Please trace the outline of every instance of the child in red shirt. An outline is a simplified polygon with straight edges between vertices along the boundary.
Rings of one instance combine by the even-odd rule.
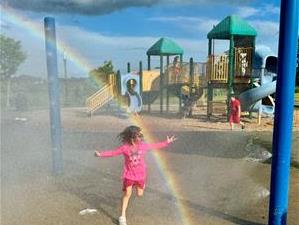
[[[243,129],[245,128],[245,124],[244,123],[240,121],[241,113],[241,108],[240,101],[236,98],[234,94],[231,95],[230,108],[230,110],[229,123],[232,131],[234,127],[234,124],[239,124],[241,125],[241,129]]]
[[[119,218],[119,225],[126,225],[126,211],[132,192],[133,185],[137,190],[137,196],[141,197],[143,194],[145,186],[146,172],[145,155],[149,149],[159,149],[167,146],[177,139],[173,136],[167,136],[166,140],[162,142],[149,144],[143,142],[142,140],[143,136],[139,127],[135,126],[128,126],[124,131],[119,134],[120,141],[124,144],[113,150],[103,152],[95,151],[95,156],[103,158],[115,156],[120,155],[124,155],[124,164],[122,176],[123,184],[123,191],[124,193],[122,199],[121,215]]]

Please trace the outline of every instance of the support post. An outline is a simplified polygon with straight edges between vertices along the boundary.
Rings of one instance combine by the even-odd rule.
[[[57,56],[56,40],[55,25],[55,19],[51,17],[45,17],[44,20],[45,38],[46,56],[47,64],[48,82],[48,86],[50,109],[51,139],[52,149],[53,165],[52,163],[53,168],[53,172],[55,175],[63,173],[63,163],[61,141],[61,123],[60,110],[59,81],[58,77]]]
[[[279,36],[278,61],[278,69],[276,95],[276,100],[274,124],[273,140],[272,144],[273,154],[271,172],[270,201],[269,208],[269,214],[268,225],[287,225],[288,201],[289,178],[290,172],[291,146],[292,142],[292,133],[293,111],[296,65],[297,38],[298,32],[298,0],[282,0],[281,3]]]
[[[139,64],[139,70],[140,84],[140,95],[142,102],[143,100],[143,92],[142,94],[143,90],[143,68],[142,61],[140,61]]]
[[[151,110],[151,105],[150,101],[151,97],[151,93],[150,90],[147,94],[148,104],[148,112],[152,111]],[[147,68],[149,72],[151,69],[151,59],[149,54],[148,56],[148,68]]]
[[[117,70],[116,78],[117,92],[117,99],[118,105],[117,103],[118,107],[117,107],[118,109],[118,115],[121,115],[122,112],[121,107],[122,102],[121,89],[121,75],[120,70]]]
[[[209,57],[212,53],[212,39],[209,39],[208,42],[208,55]]]
[[[234,72],[234,60],[235,56],[234,51],[234,37],[232,34],[230,37],[229,60],[229,71],[228,80],[227,97],[227,120],[229,120],[230,110],[230,103],[231,93],[233,92],[233,88]]]
[[[190,101],[193,101],[193,97],[192,99],[194,93],[192,93],[193,86],[194,82],[194,66],[193,59],[191,56],[189,63],[189,95]],[[193,112],[192,111],[192,105],[190,110],[189,114],[190,118],[191,117]],[[190,103],[192,104],[192,102]]]
[[[179,55],[180,61],[180,69],[179,76],[182,76],[183,62],[183,54],[181,54]],[[180,89],[179,104],[179,111],[181,114],[182,110],[182,89]],[[180,78],[178,77],[176,81],[177,82],[178,82]]]
[[[142,61],[140,61],[139,64],[139,70],[140,84],[140,94],[142,97],[143,85],[143,68]]]
[[[207,92],[207,117],[209,121],[210,119],[211,115],[212,117],[213,111],[213,86],[211,82],[212,81],[208,81]]]
[[[163,92],[164,82],[163,67],[163,55],[161,55],[160,58],[160,113],[163,113]]]
[[[148,70],[151,70],[151,64],[150,55],[148,55]]]
[[[208,120],[209,120],[212,114],[212,109],[213,93],[211,81],[211,79],[213,72],[213,59],[214,55],[212,55],[212,43],[213,43],[212,39],[209,39],[208,44],[208,54],[209,60],[211,57],[211,60],[207,61],[211,64],[207,66],[210,66],[208,77],[207,86],[207,116]]]
[[[131,71],[130,63],[128,61],[127,66],[127,72],[130,73]]]
[[[166,88],[167,93],[166,96],[167,94],[166,103],[166,110],[168,114],[169,110],[169,96],[170,98],[169,93],[169,55],[167,55],[167,62],[166,62],[167,64],[166,69],[167,67],[166,80],[166,84],[167,90]]]

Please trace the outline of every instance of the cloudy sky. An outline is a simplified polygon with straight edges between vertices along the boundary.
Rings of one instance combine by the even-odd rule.
[[[256,0],[186,0],[0,0],[1,4],[1,33],[20,41],[23,49],[27,54],[27,58],[18,71],[17,76],[22,74],[46,77],[46,70],[44,32],[44,17],[51,17],[55,18],[58,53],[59,76],[64,76],[63,61],[63,56],[66,57],[68,77],[87,77],[88,70],[100,66],[107,60],[112,60],[115,69],[125,70],[127,62],[131,63],[133,69],[137,69],[138,63],[141,59],[146,64],[146,50],[161,37],[168,37],[178,43],[185,51],[184,59],[186,62],[190,56],[196,61],[206,62],[208,44],[207,33],[217,24],[227,16],[232,15],[237,15],[244,19],[257,30],[258,34],[256,42],[258,47],[270,49],[275,54],[277,50],[278,40],[280,1],[276,0],[266,0],[262,1]],[[228,41],[216,41],[215,50],[220,53],[228,49]]]

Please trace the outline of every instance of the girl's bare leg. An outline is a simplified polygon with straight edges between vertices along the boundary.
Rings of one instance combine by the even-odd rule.
[[[143,196],[144,190],[143,188],[137,187],[137,196],[139,197]]]
[[[131,196],[132,192],[132,186],[128,186],[130,187],[127,187],[126,192],[125,190],[122,198],[121,216],[123,217],[126,217],[126,210],[128,206],[129,200]]]

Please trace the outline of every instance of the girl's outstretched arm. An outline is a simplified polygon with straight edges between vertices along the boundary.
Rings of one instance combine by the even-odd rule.
[[[95,151],[95,157],[100,157],[102,158],[107,157],[111,157],[119,155],[123,153],[123,148],[124,150],[123,146],[121,146],[119,147],[114,150],[108,150],[100,152],[99,151]]]
[[[171,143],[175,141],[177,139],[173,136],[167,136],[167,139],[165,141],[154,143],[145,143],[144,145],[146,149],[146,150],[151,149],[159,149],[163,148],[167,146]]]

